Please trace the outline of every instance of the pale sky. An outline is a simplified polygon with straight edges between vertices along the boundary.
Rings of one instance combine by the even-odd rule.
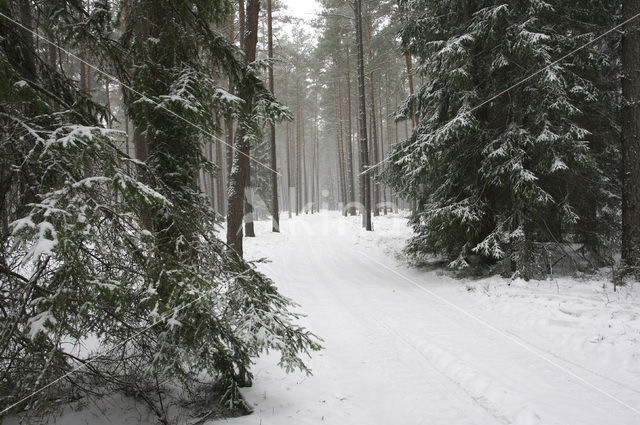
[[[288,8],[291,14],[296,17],[306,20],[310,20],[316,17],[315,16],[314,13],[318,13],[320,10],[320,6],[316,0],[283,0],[283,2]]]

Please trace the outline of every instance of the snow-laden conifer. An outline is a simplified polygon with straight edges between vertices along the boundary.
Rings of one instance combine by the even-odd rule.
[[[111,38],[109,22],[117,16],[104,1],[88,15],[70,6],[50,2],[55,12],[46,23],[56,27],[67,46],[85,46],[90,40],[93,54],[136,90],[124,91],[130,114],[151,146],[145,162],[129,157],[121,149],[125,133],[105,128],[107,110],[92,100],[62,69],[43,60],[29,33],[5,19],[0,22],[0,276],[0,407],[41,413],[58,402],[119,391],[146,401],[166,423],[167,400],[180,396],[190,403],[212,399],[232,409],[243,405],[237,387],[251,383],[251,359],[267,350],[280,351],[282,368],[308,370],[302,360],[306,352],[319,348],[316,337],[296,324],[293,302],[279,294],[274,283],[226,247],[219,237],[218,219],[192,178],[203,168],[212,167],[200,154],[203,139],[217,130],[215,119],[217,112],[237,113],[243,102],[216,85],[215,72],[254,83],[257,96],[255,116],[276,119],[287,113],[274,99],[252,71],[242,66],[236,50],[202,23],[218,22],[229,11],[227,2],[173,2],[178,14],[170,17],[183,32],[167,33],[180,39],[191,61],[178,61],[172,68],[152,56],[166,53],[152,36],[141,42],[140,50],[121,50]],[[19,20],[46,9],[20,9],[12,2],[0,6],[1,13]],[[129,25],[134,23],[134,10],[125,9]],[[124,52],[139,54],[133,64]],[[203,31],[188,38],[195,27]],[[192,7],[201,8],[195,19]],[[121,41],[127,46],[126,31]]]
[[[608,259],[617,224],[618,179],[614,168],[618,153],[618,135],[616,95],[618,65],[615,36],[598,40],[556,64],[556,60],[591,41],[614,25],[618,7],[615,2],[563,1],[539,0],[462,2],[407,0],[400,2],[410,15],[402,32],[405,48],[419,60],[418,70],[425,82],[414,98],[410,99],[400,111],[406,117],[415,103],[421,121],[410,139],[395,147],[386,179],[406,196],[419,200],[412,222],[416,234],[408,249],[417,255],[430,253],[445,254],[455,268],[467,267],[470,259],[480,257],[488,264],[501,263],[503,271],[528,276],[549,271],[558,257],[557,250],[573,257],[577,246],[595,264]],[[536,73],[521,85],[516,83]]]

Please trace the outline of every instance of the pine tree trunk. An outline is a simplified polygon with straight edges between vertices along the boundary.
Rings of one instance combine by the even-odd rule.
[[[244,1],[242,0],[240,2],[241,9],[240,18],[241,41],[247,58],[247,63],[254,62],[256,55],[255,51],[256,47],[248,46],[250,34],[246,31],[252,32],[252,23],[248,21],[252,19],[250,7],[255,7],[259,9],[259,3],[249,1],[247,5],[247,14],[244,13]],[[246,165],[248,169],[246,173],[246,178],[244,192],[244,200],[243,204],[245,227],[245,237],[255,237],[255,233],[253,219],[253,189],[251,183],[251,162],[247,157]],[[247,49],[253,49],[253,56],[247,55]],[[256,18],[255,34],[257,35],[257,16]],[[251,147],[249,144],[247,154],[250,155]]]
[[[246,9],[244,0],[239,0],[238,5],[239,5],[238,12],[239,10],[238,17],[238,21],[239,31],[238,35],[240,46],[244,51],[245,47],[244,43],[246,31],[246,22],[247,22],[245,14]],[[247,62],[251,62],[248,59]]]
[[[272,232],[279,232],[279,213],[278,190],[278,177],[276,172],[277,168],[276,139],[276,132],[274,123],[269,125],[270,145],[270,165],[272,169],[270,173],[271,179],[271,204],[272,226]],[[272,0],[267,0],[267,15],[268,37],[268,57],[273,60],[273,39],[272,16]],[[273,62],[269,66],[268,76],[269,78],[269,90],[274,94],[274,75]]]
[[[143,162],[147,161],[148,153],[148,146],[147,141],[144,135],[137,126],[134,130],[134,136],[135,156],[138,161]]]
[[[356,215],[356,209],[354,205],[355,201],[355,189],[354,170],[353,163],[354,165],[352,138],[353,134],[352,125],[351,96],[350,58],[350,51],[347,45],[346,52],[346,73],[347,95],[347,138],[346,142],[347,148],[347,166],[346,170],[347,176],[347,184],[348,190],[347,203],[351,205],[348,209],[348,215]]]
[[[295,165],[296,173],[296,185],[295,189],[296,195],[296,216],[300,214],[301,202],[301,181],[301,159],[300,155],[301,135],[300,129],[302,120],[300,108],[299,95],[299,81],[298,70],[296,66],[296,135],[295,146],[296,150],[295,155],[296,167]]]
[[[233,118],[230,114],[225,121],[225,133],[226,155],[226,172],[227,180],[230,175],[233,158],[233,148],[232,148],[234,139]],[[233,42],[235,35],[234,21],[235,19],[235,13],[232,13],[229,20],[229,39]],[[234,94],[233,80],[229,77],[229,86],[228,90],[230,94]]]
[[[285,121],[285,135],[286,161],[287,177],[286,196],[288,208],[288,218],[292,218],[293,203],[293,199],[291,195],[291,181],[292,177],[291,162],[291,155],[290,130],[290,126],[289,121]],[[288,98],[288,79],[286,70],[285,68],[284,89],[284,99],[287,100]],[[283,189],[283,193],[285,192]]]
[[[380,92],[378,97],[379,101],[379,111],[380,135],[379,139],[380,159],[381,160],[385,157],[384,148],[384,125],[383,116],[382,93],[382,78],[381,83],[379,87],[379,92]],[[383,211],[384,215],[388,214],[387,213],[386,187],[381,184],[380,187],[382,195]]]
[[[370,124],[371,130],[370,134],[371,140],[370,163],[377,164],[379,161],[378,140],[376,116],[376,108],[375,83],[374,72],[370,70],[369,77],[370,100],[371,108],[371,122]],[[371,47],[373,30],[370,9],[370,3],[367,3],[367,41],[369,66],[373,68],[373,52]],[[373,200],[372,207],[374,216],[379,216],[379,211],[378,207],[380,200],[379,184],[373,178],[373,174],[370,175],[372,189]]]
[[[245,233],[245,237],[255,237],[253,210],[253,189],[251,183],[251,161],[249,161],[249,172],[247,173],[245,186],[244,209]],[[251,151],[249,148],[249,155]]]
[[[245,187],[250,171],[249,161],[250,145],[245,138],[244,130],[239,128],[235,142],[235,148],[229,181],[229,196],[227,220],[227,244],[241,256],[243,255],[243,234],[242,230],[243,210],[243,203],[245,195]],[[256,56],[257,34],[258,28],[259,0],[249,0],[247,6],[247,23],[243,39],[243,50],[245,54],[245,61],[249,63],[254,61]],[[246,117],[252,113],[253,105],[252,88],[244,87],[241,91],[241,96],[245,102],[242,112]],[[243,23],[240,28],[245,28]]]
[[[286,155],[287,177],[287,189],[288,211],[288,218],[292,217],[293,204],[293,200],[291,196],[291,180],[292,176],[291,167],[291,157],[290,150],[291,152],[290,139],[290,129],[289,122],[285,122],[285,135]]]
[[[394,143],[398,144],[399,138],[399,126],[397,121],[395,122],[394,123]],[[394,211],[397,215],[398,211],[398,208],[399,200],[398,196],[396,196],[394,204]],[[395,101],[394,110],[398,111],[398,90],[396,90],[395,93]]]
[[[320,185],[320,153],[319,149],[320,145],[319,136],[319,122],[316,126],[315,149],[315,179],[316,183],[315,188],[316,189],[315,196],[316,211],[319,213],[320,211],[320,198],[321,194]]]
[[[105,79],[105,88],[107,116],[107,124],[108,128],[112,128],[112,110],[110,94],[110,83],[109,79]]]
[[[234,138],[233,119],[230,115],[225,121],[225,133],[226,155],[226,170],[227,180],[230,175],[231,171],[231,167],[233,162],[233,148]],[[229,91],[232,92],[232,90]]]
[[[92,70],[90,66],[86,65],[85,64],[86,80],[86,89],[87,93],[91,93],[92,89]],[[91,1],[87,0],[87,8],[86,10],[87,14],[91,14]],[[87,53],[83,57],[86,62],[91,63],[91,59]]]
[[[622,158],[623,180],[622,213],[622,260],[625,265],[634,269],[639,275],[640,259],[640,20],[637,18],[626,25],[622,41],[622,60],[623,68],[622,91],[623,97],[622,120]],[[629,20],[640,13],[640,2],[636,0],[623,0],[623,20]]]
[[[363,205],[363,227],[368,231],[372,231],[371,214],[371,201],[370,178],[369,173],[366,172],[369,164],[368,159],[369,154],[368,149],[367,126],[366,115],[365,83],[364,70],[363,46],[362,25],[361,0],[355,0],[355,24],[357,47],[358,65],[357,63],[358,71],[359,115],[360,147],[361,151],[360,171],[361,201]]]
[[[23,49],[18,46],[11,46],[10,51],[13,53],[17,53],[15,58],[8,58],[11,59],[19,60],[19,62],[14,61],[23,71],[24,75],[35,81],[36,77],[36,47],[33,34],[30,30],[33,30],[33,22],[31,0],[19,0],[19,12],[21,24],[28,29],[23,32],[23,39],[26,45],[26,49]]]
[[[414,95],[414,87],[412,71],[412,59],[411,54],[407,52],[404,55],[405,59],[405,63],[409,88],[409,93],[412,99]],[[415,102],[412,101],[411,106],[411,118],[412,128],[416,127],[418,123],[418,119],[416,111],[416,107]],[[401,12],[401,20],[404,21],[406,11],[400,6]],[[467,0],[464,0],[463,10],[465,14],[468,7]],[[406,130],[406,124],[405,127]]]
[[[136,126],[133,129],[133,145],[137,161],[146,162],[147,158],[149,155],[149,145],[147,140],[141,129]],[[138,24],[134,26],[137,37],[149,37],[149,21],[146,19],[142,19]]]
[[[313,213],[316,206],[315,196],[317,184],[316,180],[317,162],[317,148],[316,148],[318,140],[319,125],[318,106],[318,93],[316,90],[315,97],[315,101],[314,105],[315,107],[314,130],[314,135],[312,143],[312,162],[311,185],[310,197],[311,203],[311,213]]]
[[[410,54],[406,52],[405,57],[406,70],[408,78],[409,92],[410,95],[413,99],[414,93],[414,87],[412,71],[412,59]],[[417,117],[415,103],[416,102],[412,101],[411,106],[411,118],[412,128],[417,127]]]
[[[216,212],[220,212],[220,207],[218,202],[217,191],[217,184],[216,174],[212,173],[207,173],[209,182],[209,194],[211,206],[212,206]],[[217,162],[214,156],[214,151],[213,147],[215,140],[209,142],[207,147],[208,153],[208,160],[213,163]]]
[[[216,143],[216,161],[218,166],[218,170],[216,180],[216,191],[218,208],[219,208],[218,212],[223,216],[226,214],[224,190],[225,186],[225,170],[222,146],[222,142],[218,140],[214,143]]]
[[[379,161],[378,138],[376,114],[375,103],[376,105],[375,94],[374,72],[371,72],[370,74],[371,120],[371,143],[373,164],[377,164]],[[380,202],[380,197],[379,184],[373,180],[372,184],[373,198],[373,203],[372,207],[374,216],[379,216],[379,211],[378,206]],[[374,176],[370,175],[370,179]]]
[[[343,215],[347,217],[347,208],[348,198],[345,165],[345,161],[343,135],[343,122],[342,99],[341,81],[338,79],[338,96],[335,103],[336,112],[337,132],[338,165],[338,174],[342,198],[341,198],[343,206],[342,211]]]
[[[302,164],[302,177],[303,189],[301,194],[302,198],[302,203],[303,211],[306,215],[308,212],[308,186],[306,156],[306,139],[304,129],[304,124],[302,123],[302,148],[301,152]]]

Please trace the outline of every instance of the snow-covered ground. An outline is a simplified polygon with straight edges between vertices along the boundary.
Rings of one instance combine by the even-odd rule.
[[[268,425],[335,424],[339,425],[466,424],[640,425],[640,289],[637,285],[614,292],[606,279],[563,279],[528,282],[497,279],[455,280],[440,272],[415,270],[405,265],[400,251],[410,235],[405,218],[395,215],[374,218],[375,232],[361,230],[358,217],[345,218],[334,212],[288,218],[283,217],[281,234],[272,234],[269,221],[255,223],[258,237],[245,240],[247,257],[270,259],[258,267],[275,280],[282,292],[300,304],[299,310],[307,314],[303,324],[323,338],[325,348],[308,361],[315,375],[287,374],[277,367],[277,353],[256,360],[254,387],[243,390],[249,404],[254,408],[254,413],[244,417],[206,423],[210,425]],[[81,424],[156,423],[144,408],[114,397],[99,407],[65,414],[56,423]]]
[[[410,232],[402,216],[375,217],[373,234],[360,230],[358,217],[344,218],[335,213],[283,219],[281,235],[269,233],[270,222],[257,223],[258,238],[245,241],[248,258],[268,257],[271,261],[259,267],[275,280],[283,293],[297,301],[308,316],[304,324],[323,338],[325,349],[308,361],[315,375],[309,377],[299,374],[287,375],[276,367],[276,355],[257,360],[254,386],[244,392],[255,411],[251,416],[216,422],[235,425],[302,424],[552,424],[565,425],[640,424],[640,289],[634,286],[614,292],[604,279],[583,281],[564,279],[529,282],[494,279],[458,281],[439,273],[420,271],[405,266],[398,254]]]

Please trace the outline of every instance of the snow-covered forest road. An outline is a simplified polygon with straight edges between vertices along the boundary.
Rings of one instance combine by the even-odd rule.
[[[373,234],[360,230],[357,216],[346,220],[333,212],[282,220],[283,233],[269,234],[269,222],[257,223],[258,238],[246,240],[248,258],[268,257],[270,261],[259,268],[275,280],[282,292],[300,304],[300,310],[307,314],[304,324],[324,339],[325,350],[314,354],[309,364],[315,375],[287,374],[276,367],[276,353],[256,361],[254,386],[243,392],[255,412],[249,416],[216,422],[235,424],[477,424],[640,424],[640,308],[637,287],[615,293],[597,281],[579,282],[569,280],[510,283],[501,279],[462,281],[406,267],[396,255],[409,235],[405,220],[396,216],[375,218]]]

